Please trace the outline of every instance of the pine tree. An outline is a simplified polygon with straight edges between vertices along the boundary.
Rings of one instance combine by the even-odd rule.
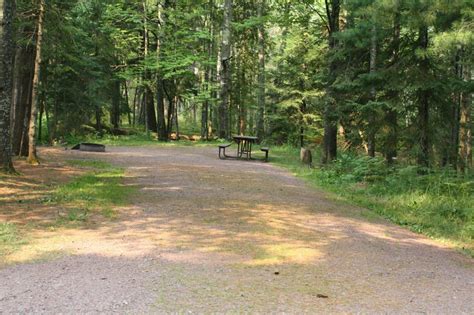
[[[0,48],[0,163],[2,172],[11,173],[15,171],[13,166],[12,159],[10,127],[10,117],[12,93],[13,74],[14,54],[13,28],[14,8],[14,1],[8,0],[0,0],[1,19],[0,20],[0,39],[1,43]]]

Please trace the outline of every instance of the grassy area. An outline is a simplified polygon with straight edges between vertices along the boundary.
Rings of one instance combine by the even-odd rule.
[[[11,252],[12,252],[19,248],[25,242],[18,229],[16,225],[12,223],[0,222],[0,257],[3,257]]]
[[[39,247],[36,243],[38,236],[32,237],[32,232],[40,235],[44,231],[51,232],[58,231],[55,236],[49,235],[46,240],[52,239],[61,234],[62,228],[73,229],[86,227],[96,223],[115,219],[118,215],[117,207],[126,204],[136,187],[123,185],[124,170],[102,161],[96,160],[70,160],[65,162],[77,169],[82,169],[81,175],[75,177],[67,183],[56,186],[50,186],[48,176],[44,178],[45,183],[39,187],[35,187],[38,197],[21,203],[15,199],[11,199],[10,203],[18,203],[18,207],[14,210],[19,221],[11,222],[0,222],[0,268],[9,263],[41,258],[44,253],[46,258],[61,252],[61,249],[50,250],[55,246],[54,241],[41,243],[43,247]],[[38,211],[33,220],[23,219],[23,214],[27,215],[32,208]],[[16,177],[11,176],[10,181],[12,185],[20,186],[25,177],[18,176],[19,184],[15,183]],[[40,178],[34,177],[31,182],[35,182]],[[25,188],[24,193],[28,193],[30,188]],[[55,179],[56,174],[50,178]]]
[[[314,185],[335,193],[337,197],[351,203],[370,209],[395,223],[431,237],[452,242],[470,255],[474,257],[474,175],[461,176],[449,170],[438,170],[422,176],[418,174],[418,169],[414,166],[387,167],[382,159],[374,159],[346,154],[342,154],[337,162],[327,167],[319,167],[312,169],[302,165],[299,161],[299,150],[289,147],[273,147],[272,152],[273,162],[288,169],[296,175],[305,179]]]
[[[106,218],[113,219],[117,216],[114,206],[125,204],[128,197],[134,188],[130,186],[126,186],[122,184],[124,170],[120,168],[114,167],[105,162],[92,160],[73,160],[67,162],[71,165],[88,169],[87,173],[74,179],[73,181],[65,185],[58,187],[44,202],[52,203],[64,206],[66,213],[60,213],[58,217],[58,224],[87,222],[88,217],[92,214],[99,214]]]

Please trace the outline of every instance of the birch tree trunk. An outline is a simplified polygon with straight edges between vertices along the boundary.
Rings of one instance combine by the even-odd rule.
[[[14,50],[13,31],[14,0],[0,0],[0,81],[0,162],[1,172],[10,173],[15,173],[12,161],[12,151],[10,129],[10,121],[13,79]]]
[[[44,0],[39,0],[39,9],[37,26],[36,47],[36,55],[35,59],[33,80],[32,97],[31,111],[29,129],[29,147],[27,161],[29,163],[35,165],[39,164],[36,147],[37,122],[38,106],[38,95],[39,83],[40,67],[42,59],[42,40],[43,34],[44,12]]]

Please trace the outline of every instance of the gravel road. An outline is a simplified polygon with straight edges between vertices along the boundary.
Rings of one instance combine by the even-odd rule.
[[[305,313],[409,313],[474,314],[474,260],[457,253],[446,245],[426,238],[369,215],[366,210],[332,200],[324,193],[309,186],[286,171],[267,163],[217,159],[217,149],[192,147],[111,147],[107,153],[88,153],[72,151],[54,152],[66,159],[102,159],[126,168],[125,184],[138,186],[130,205],[119,208],[119,219],[84,229],[66,229],[44,233],[35,240],[35,246],[41,246],[42,242],[51,244],[44,258],[0,269],[0,313],[42,313],[47,314],[70,313]]]

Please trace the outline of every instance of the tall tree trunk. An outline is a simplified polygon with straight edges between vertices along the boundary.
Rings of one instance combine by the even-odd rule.
[[[35,60],[33,81],[32,96],[31,112],[29,130],[29,144],[28,157],[27,159],[28,163],[36,165],[39,164],[36,149],[36,136],[37,130],[36,130],[38,107],[38,93],[39,87],[40,69],[42,54],[43,21],[44,17],[44,0],[39,0],[39,9],[37,26],[36,45],[36,55]]]
[[[157,114],[158,122],[157,126],[158,130],[158,140],[161,141],[167,141],[169,140],[169,136],[168,129],[166,123],[165,102],[164,93],[164,83],[160,76],[159,78],[158,76],[157,83]]]
[[[239,80],[240,83],[239,86],[239,131],[242,135],[246,134],[247,130],[247,108],[246,104],[247,96],[247,88],[245,82],[245,67],[241,66],[239,68],[238,66]],[[239,62],[241,62],[241,57],[239,57]]]
[[[150,80],[151,78],[147,66],[148,51],[149,47],[148,20],[147,13],[148,15],[147,0],[142,0],[143,16],[143,47],[144,69],[143,77],[144,89],[144,101],[145,129],[148,135],[150,130],[155,131],[157,127],[155,110],[154,107],[154,102],[153,93],[150,87]]]
[[[48,123],[48,131],[49,129],[48,136],[48,143],[50,146],[53,145],[54,140],[56,136],[57,129],[58,123],[58,115],[59,101],[59,97],[58,93],[55,93],[54,96],[52,104],[53,105],[52,110],[52,119],[48,118],[49,122]]]
[[[368,155],[371,157],[375,157],[376,145],[375,141],[376,131],[376,120],[375,122],[376,115],[376,111],[372,104],[372,107],[369,111],[369,116],[368,123],[369,121],[368,132]],[[376,70],[377,52],[377,28],[376,23],[374,18],[372,22],[373,23],[371,33],[370,63],[370,74],[373,76]],[[376,102],[376,89],[375,84],[376,83],[372,82],[370,92],[370,97],[372,102]]]
[[[322,163],[327,163],[337,159],[337,124],[338,118],[336,100],[336,94],[332,85],[335,81],[337,73],[337,63],[333,58],[329,63],[329,67],[327,91],[328,100],[325,105],[324,113],[323,117],[324,121],[324,133],[322,159]],[[329,54],[334,55],[338,47],[337,39],[335,38],[335,34],[340,30],[339,22],[339,18],[341,6],[340,0],[325,0],[328,24],[329,36]]]
[[[442,165],[445,166],[448,164],[457,170],[458,166],[458,157],[459,149],[460,141],[459,143],[460,127],[460,113],[462,93],[457,91],[452,93],[452,101],[450,110],[449,115],[449,128],[450,126],[449,142],[444,145],[446,151],[443,157]],[[463,74],[463,67],[461,64],[461,58],[462,50],[458,49],[455,56],[454,63],[454,75],[460,80],[462,80]]]
[[[0,48],[0,169],[1,172],[10,173],[14,173],[15,171],[12,161],[12,151],[10,129],[11,104],[13,88],[13,70],[15,49],[13,36],[14,32],[13,28],[14,10],[15,1],[11,0],[0,0],[0,39],[1,43]]]
[[[302,121],[300,128],[300,148],[304,148],[305,144],[304,138],[305,130],[303,123]],[[300,109],[302,114],[304,115],[306,112],[306,107],[307,109],[306,102],[303,98],[302,103]]]
[[[201,119],[201,138],[209,141],[209,128],[211,124],[210,121],[210,106],[209,97],[212,74],[212,69],[211,64],[213,54],[214,46],[214,33],[213,20],[214,16],[213,12],[214,0],[209,0],[209,16],[206,22],[207,26],[211,39],[207,41],[207,63],[204,68],[204,72],[202,86],[203,84],[206,95],[206,98],[202,104]]]
[[[45,102],[43,97],[41,97],[41,101],[39,103],[39,109],[38,128],[38,133],[37,140],[40,144],[42,140],[43,119],[44,110],[45,106]]]
[[[128,125],[131,126],[132,124],[131,110],[130,106],[129,91],[129,87],[126,80],[124,82],[123,80],[123,85],[125,101],[127,114],[128,121]]]
[[[220,94],[219,117],[219,138],[229,138],[229,117],[231,82],[231,67],[230,63],[231,55],[231,28],[233,5],[232,0],[225,0],[224,5],[224,15],[222,27],[222,39],[220,59],[221,70],[220,76],[221,90]]]
[[[102,116],[102,112],[100,107],[98,105],[95,110],[95,115],[96,125],[95,127],[98,132],[101,132],[102,128],[102,121],[101,123]]]
[[[169,139],[168,129],[166,123],[166,119],[164,99],[165,98],[164,85],[164,81],[160,73],[157,73],[156,79],[157,95],[157,125],[158,141],[168,141]],[[166,9],[159,1],[158,3],[157,13],[158,15],[158,19],[160,22],[160,31],[159,35],[157,39],[157,44],[156,49],[157,59],[160,60],[162,45],[161,39],[164,37],[165,28],[164,28],[166,21],[166,16],[163,11]],[[165,0],[164,5],[166,6],[167,2]]]
[[[209,101],[207,95],[206,98],[203,102],[202,104],[201,115],[201,138],[207,140],[208,140],[209,136],[208,130],[209,122],[208,124],[209,110]],[[207,66],[204,70],[203,81],[202,79],[202,84],[207,94],[209,91],[209,72],[207,68]]]
[[[132,126],[135,127],[136,123],[136,117],[137,105],[139,90],[138,86],[136,86],[134,92],[133,102],[132,107]]]
[[[114,129],[118,129],[119,128],[120,120],[120,102],[121,98],[120,91],[120,82],[118,79],[114,79],[112,83],[112,102],[111,119],[111,123]]]
[[[243,55],[238,53],[237,49],[235,53],[236,58],[235,67],[237,75],[237,82],[239,82],[234,89],[235,101],[237,105],[238,117],[236,124],[238,134],[242,135],[246,134],[247,120],[247,109],[246,102],[247,98],[246,95],[245,72],[245,68],[242,63]]]
[[[262,20],[263,15],[265,8],[265,0],[259,0],[257,8],[257,15],[260,20],[260,23],[258,29],[258,77],[257,106],[258,110],[257,117],[257,128],[256,136],[258,137],[259,141],[263,140],[265,133],[264,127],[265,111],[265,48],[265,26]]]
[[[140,125],[144,125],[146,124],[145,113],[145,94],[143,90],[140,96],[138,103],[139,107],[138,112],[138,124]]]
[[[146,115],[147,121],[146,125],[148,126],[148,130],[153,132],[157,131],[157,122],[155,109],[154,100],[154,96],[152,91],[150,87],[147,86],[145,91],[146,99]]]
[[[461,97],[460,120],[460,126],[459,137],[460,141],[459,158],[459,170],[463,173],[472,168],[473,161],[472,152],[472,122],[471,118],[472,98],[472,92],[468,90],[462,92]],[[464,81],[468,82],[472,80],[472,75],[470,66],[466,63],[463,66],[462,76]]]
[[[394,163],[394,161],[398,154],[397,150],[398,144],[398,113],[395,107],[398,102],[399,98],[399,92],[395,89],[391,89],[388,93],[388,98],[391,102],[390,108],[386,111],[385,120],[388,130],[387,139],[385,145],[385,159],[389,165]],[[400,39],[400,29],[401,31],[400,20],[401,16],[399,7],[397,5],[394,17],[393,26],[393,36],[392,43],[391,64],[397,67],[399,57]]]
[[[419,144],[418,165],[425,167],[429,167],[430,163],[430,145],[431,143],[429,127],[429,103],[430,91],[424,87],[418,89],[418,128],[420,133],[419,136]],[[429,38],[427,26],[422,26],[419,31],[419,48],[426,52],[428,48]],[[419,65],[421,72],[426,74],[429,73],[429,60],[425,52],[419,61]]]
[[[173,117],[174,115],[174,119],[176,128],[176,139],[179,140],[180,140],[179,122],[179,110],[180,100],[176,95],[175,98],[175,102],[174,100],[175,105],[174,109],[175,111]]]
[[[22,157],[26,157],[28,156],[29,146],[29,129],[31,114],[31,103],[30,103],[25,112],[25,116],[23,120],[23,123],[21,137],[19,149],[20,149],[18,155]]]
[[[28,139],[25,136],[28,132],[29,119],[30,115],[32,86],[35,54],[34,48],[31,44],[26,46],[21,46],[17,49],[17,53],[15,65],[15,82],[16,89],[14,100],[14,116],[12,129],[13,133],[12,138],[13,155],[27,156],[28,150],[22,150],[23,139]],[[26,140],[25,146],[27,146],[27,142]]]

